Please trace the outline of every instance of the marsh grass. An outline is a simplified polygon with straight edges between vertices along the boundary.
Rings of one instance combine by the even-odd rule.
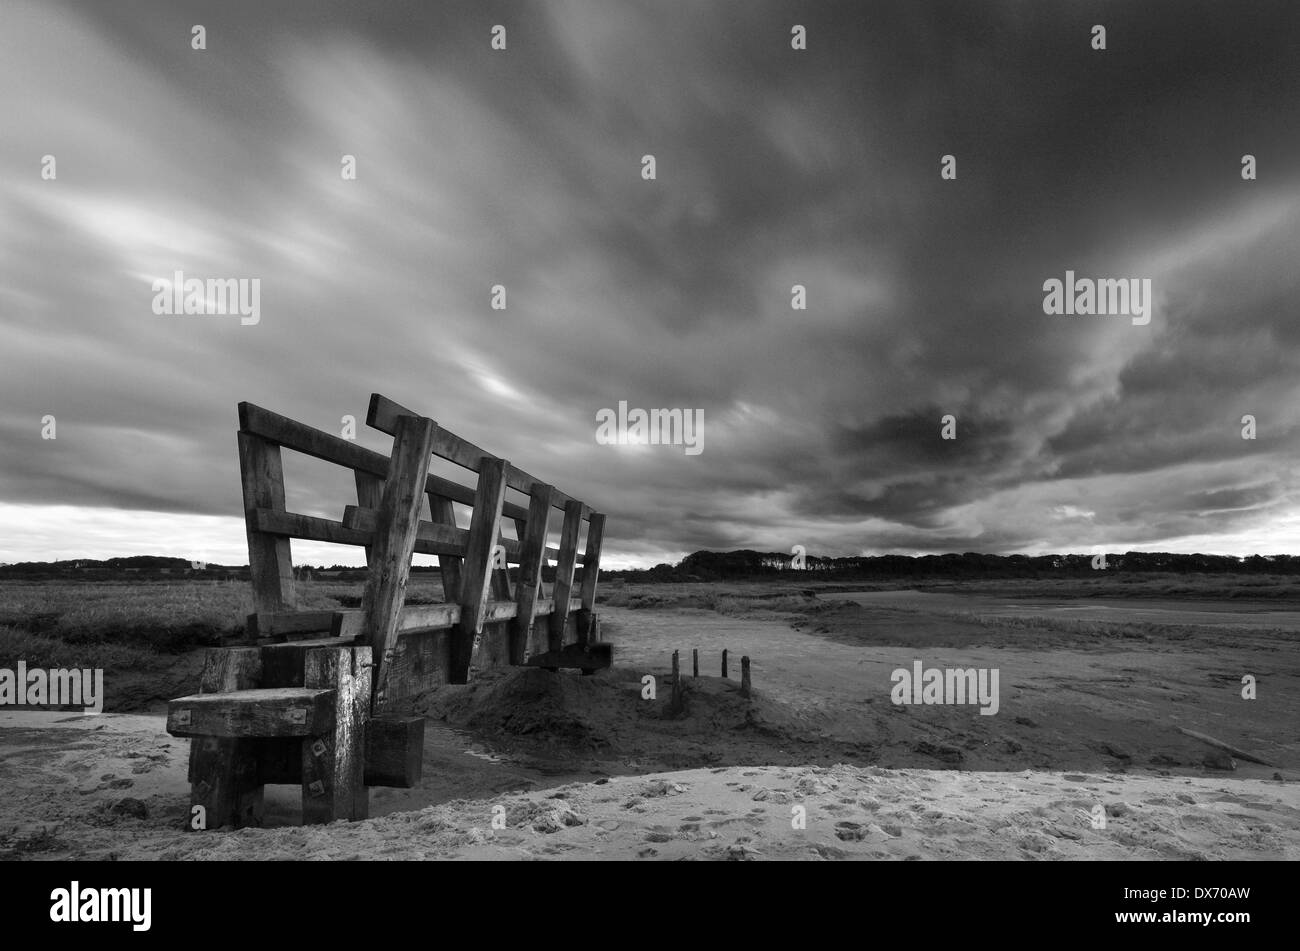
[[[25,662],[28,668],[101,668],[107,670],[154,670],[166,665],[166,656],[151,649],[125,644],[77,644],[7,626],[0,626],[0,667],[14,669],[19,661]]]

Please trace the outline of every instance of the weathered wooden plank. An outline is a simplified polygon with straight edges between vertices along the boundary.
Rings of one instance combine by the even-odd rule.
[[[605,521],[605,515],[593,512],[589,521],[586,545],[582,561],[583,569],[581,588],[582,609],[594,612]]]
[[[539,593],[553,487],[542,483],[534,483],[529,509],[529,517],[522,530],[517,526],[522,544],[521,559],[515,599],[518,609],[512,628],[510,657],[512,664],[525,664],[532,651],[532,636],[534,628],[534,613]]]
[[[262,638],[317,632],[328,632],[331,628],[336,611],[310,611],[308,612],[262,612],[248,615],[245,628],[246,636]]]
[[[463,639],[472,637],[466,655],[466,678],[470,677],[479,666],[476,654],[483,643],[481,639],[490,590],[493,549],[497,542],[509,464],[504,460],[485,456],[480,465],[477,493],[478,502],[473,512],[462,580],[461,615],[462,643],[456,646],[459,651],[464,649]]]
[[[387,676],[386,697],[390,705],[404,698],[415,696],[433,688],[451,682],[450,648],[456,628],[444,628],[439,630],[425,630],[406,633],[399,633]]]
[[[440,555],[439,566],[444,593],[444,602],[460,604],[461,580],[463,566],[463,556],[451,555]],[[456,528],[453,500],[434,493],[427,493],[432,522],[445,527]],[[466,543],[469,541],[466,533]]]
[[[384,701],[385,667],[391,659],[414,551],[433,439],[437,427],[432,421],[421,417],[409,416],[398,420],[392,457],[380,507],[380,526],[373,534],[372,562],[362,604],[364,618],[362,638],[373,650],[376,666],[373,679],[375,713]]]
[[[366,750],[364,780],[365,786],[408,788],[417,785],[422,777],[422,769],[425,728],[425,718],[418,717],[382,717],[370,719],[366,725]]]
[[[330,634],[334,638],[346,638],[356,640],[362,637],[364,626],[364,614],[359,610],[347,610],[335,612]]]
[[[417,525],[416,541],[426,543],[416,550],[422,549],[422,553],[463,557],[468,539],[468,531],[454,526],[449,526],[426,520],[418,520]],[[380,512],[376,509],[366,508],[350,505],[345,507],[342,524],[352,529],[373,533],[380,523]]]
[[[192,739],[188,778],[191,784],[191,812],[186,818],[186,830],[194,829],[195,806],[201,807],[202,828],[261,826],[263,819],[264,786],[258,775],[258,741],[205,736]],[[202,693],[215,693],[260,687],[262,672],[260,652],[255,648],[231,649],[212,649],[206,652],[199,688]]]
[[[460,623],[461,609],[458,604],[433,604],[429,605],[406,605],[401,609],[397,630],[398,634],[426,630],[448,628]],[[359,637],[364,626],[364,615],[359,609],[335,612],[335,621],[331,635],[336,638]]]
[[[286,506],[281,452],[278,446],[256,436],[240,433],[238,439],[240,467],[255,612],[291,611],[296,605],[291,550],[288,538],[268,534],[256,526],[251,513],[262,508],[282,512]]]
[[[440,428],[433,450],[435,454],[472,471],[479,472],[482,458],[498,458],[454,433]],[[367,418],[367,425],[391,435],[398,419],[404,415],[414,415],[412,411],[375,392],[371,397]],[[530,496],[534,485],[540,482],[524,471],[511,467],[507,474],[507,486]],[[553,490],[552,504],[558,508],[563,508],[572,498],[558,490]],[[527,518],[527,510],[511,511],[515,506],[508,506],[506,514],[511,518],[522,519]],[[583,505],[583,519],[587,517],[587,509]]]
[[[375,513],[367,520],[358,506],[345,506],[345,519],[350,513],[355,524],[295,513],[279,512],[263,509],[254,510],[249,516],[251,524],[268,535],[275,535],[370,548],[374,531],[357,526],[376,524],[379,516]],[[463,553],[463,545],[458,536],[447,533],[442,527],[426,521],[420,524],[430,527],[420,533],[424,538],[418,537],[413,550],[419,554],[440,555],[450,553]],[[507,545],[507,556],[516,543],[510,540]],[[453,529],[458,533],[465,530]]]
[[[548,556],[558,557],[558,549],[547,549],[543,541],[543,551],[536,586],[537,592],[536,597],[541,598],[544,592],[543,575]],[[519,548],[518,564],[523,565],[523,543],[527,533],[528,519],[514,519]],[[549,523],[549,507],[547,514]],[[530,507],[530,519],[531,517],[531,505]]]
[[[429,605],[407,605],[402,608],[397,631],[404,633],[423,630],[448,628],[460,622],[463,608],[457,604],[433,604]]]
[[[475,672],[488,669],[509,665],[509,621],[495,621],[485,620],[483,630],[477,639]],[[516,611],[516,606],[512,602],[509,606],[511,612]]]
[[[168,706],[167,731],[175,736],[211,736],[227,738],[308,736],[328,729],[333,725],[335,704],[332,691],[279,687],[196,694],[171,701]]]
[[[563,647],[563,637],[568,617],[576,563],[578,538],[581,527],[581,512],[577,504],[567,504],[565,508],[565,515],[562,527],[553,594],[554,607],[548,631],[548,650],[557,651]]]
[[[294,513],[258,509],[249,514],[251,522],[258,530],[267,534],[370,548],[380,516],[377,511],[349,505],[344,508],[344,522]],[[464,530],[455,528],[451,529],[426,521],[421,521],[413,551],[433,555],[464,554]],[[517,543],[507,542],[507,555]]]
[[[487,603],[483,615],[483,623],[494,623],[512,620],[517,617],[518,609],[516,602],[491,601]]]
[[[242,401],[239,405],[241,428],[251,434],[262,437],[273,443],[316,458],[384,478],[388,475],[389,461],[384,455],[332,434],[321,431],[250,403]],[[442,495],[454,501],[473,506],[475,501],[473,489],[429,472],[424,490]],[[511,517],[526,517],[526,508],[507,501],[504,512]]]
[[[583,559],[583,569],[581,587],[581,599],[582,605],[578,618],[577,631],[580,644],[585,646],[596,642],[599,636],[596,632],[595,605],[605,522],[605,515],[598,513],[592,513],[589,523],[586,544]]]
[[[432,521],[420,519],[417,529],[417,553],[440,555],[440,570],[444,557],[463,560],[468,542],[469,530],[446,524],[436,518]],[[349,505],[344,510],[342,524],[345,528],[367,532],[374,532],[380,519],[378,510]],[[521,561],[522,543],[516,540],[498,537],[497,544],[504,548],[507,562],[517,564]],[[550,557],[558,557],[559,549],[548,548],[545,553]]]
[[[305,682],[308,688],[319,688],[337,697],[336,714],[330,728],[316,731],[302,743],[302,807],[304,824],[325,823],[341,819],[354,820],[368,818],[368,791],[364,782],[366,725],[370,716],[371,694],[371,650],[367,645],[353,648],[317,648],[307,652]]]
[[[354,480],[357,497],[357,504],[359,508],[378,510],[382,502],[383,484],[384,480],[374,474],[362,471],[354,471]],[[372,546],[368,544],[365,549],[368,569],[371,565]],[[345,513],[344,524],[348,525],[348,521]]]
[[[248,513],[249,522],[259,531],[268,535],[288,537],[365,547],[372,543],[372,533],[348,527],[341,522],[318,517],[266,509],[255,509]]]
[[[387,460],[383,455],[342,437],[322,431],[248,402],[239,402],[238,407],[241,430],[260,437],[282,446],[327,462],[370,473],[381,478],[387,476]]]

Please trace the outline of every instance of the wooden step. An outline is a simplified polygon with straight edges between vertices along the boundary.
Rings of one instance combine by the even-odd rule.
[[[291,687],[198,694],[171,701],[168,706],[167,731],[174,736],[207,736],[229,738],[318,736],[333,730],[335,722],[335,690]]]

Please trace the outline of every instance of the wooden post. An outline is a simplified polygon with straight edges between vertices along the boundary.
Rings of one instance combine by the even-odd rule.
[[[724,679],[728,677],[728,670],[727,661],[728,653],[726,649],[722,650],[721,667],[721,675]]]
[[[362,508],[378,510],[382,504],[384,481],[375,475],[358,470],[354,470],[354,477],[358,506]],[[365,549],[368,569],[373,568],[372,556],[373,552],[373,545],[366,545]]]
[[[290,539],[286,536],[265,533],[252,528],[252,513],[259,508],[282,512],[286,510],[283,472],[280,446],[268,440],[240,431],[238,441],[241,476],[255,613],[295,610],[295,594]]]
[[[577,560],[577,546],[582,518],[582,504],[572,499],[565,506],[553,592],[553,611],[550,617],[548,649],[552,651],[562,650],[564,634],[569,614],[569,602],[572,596],[574,573]]]
[[[404,602],[417,533],[436,426],[433,421],[422,417],[399,417],[389,470],[380,506],[379,525],[373,536],[371,562],[362,604],[362,642],[371,646],[376,666],[373,677],[375,713],[384,703],[387,671],[396,650],[397,628]]]
[[[516,518],[513,520],[521,553],[527,533],[527,527],[531,518],[531,510],[528,518]],[[543,551],[542,563],[544,564],[545,558],[545,542],[544,539],[542,547]],[[540,570],[539,572],[539,593],[538,597],[541,597],[540,592]],[[538,485],[542,483],[534,483],[534,489]],[[519,573],[522,578],[522,567]],[[531,492],[530,494],[530,504],[531,502]],[[551,487],[554,493],[554,487]]]
[[[698,649],[693,649],[693,677],[698,679],[699,673],[699,654]]]
[[[462,569],[463,559],[455,556],[439,555],[438,559],[444,594],[444,601],[449,604],[460,603]],[[453,503],[450,498],[430,492],[428,496],[432,521],[436,523],[456,527]]]
[[[468,682],[480,665],[479,654],[492,572],[492,551],[498,540],[509,462],[485,455],[480,464],[478,484],[465,558],[461,597],[461,637],[453,665],[453,673],[464,671],[462,682]]]
[[[365,646],[353,648],[317,648],[307,651],[305,659],[305,687],[336,690],[334,728],[324,734],[305,737],[302,742],[302,807],[304,824],[325,823],[341,819],[355,820],[368,818],[368,789],[364,784],[366,723],[369,718],[371,689],[371,649]]]
[[[750,658],[745,654],[741,660],[741,682],[740,693],[742,697],[749,698],[751,693]]]
[[[547,532],[553,487],[542,483],[535,483],[530,497],[529,516],[520,537],[521,544],[519,576],[516,586],[517,615],[511,626],[510,663],[517,665],[525,664],[531,654],[534,616],[541,578],[541,569],[545,554]]]
[[[594,512],[590,514],[586,544],[583,559],[583,571],[581,587],[581,612],[578,618],[578,629],[579,643],[583,646],[589,646],[593,641],[592,629],[595,623],[594,609],[602,547],[605,516]]]
[[[509,566],[508,562],[500,567],[496,567],[496,559],[493,559],[493,568],[491,572],[489,583],[490,601],[513,601],[509,576]],[[501,534],[499,528],[497,545],[501,544]]]
[[[675,650],[672,656],[672,677],[673,681],[669,708],[672,715],[679,715],[684,709],[684,684],[680,673],[679,660],[679,652]]]
[[[191,812],[185,817],[186,829],[194,829],[194,806],[202,806],[203,828],[261,826],[263,819],[263,788],[257,756],[261,744],[256,739],[234,739],[203,736],[192,739],[188,779],[191,783]],[[218,693],[259,688],[261,679],[261,651],[257,648],[208,649],[200,681],[200,693]]]

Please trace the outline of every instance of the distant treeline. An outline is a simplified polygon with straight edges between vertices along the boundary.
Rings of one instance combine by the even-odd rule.
[[[248,565],[224,565],[213,563],[196,563],[182,558],[163,556],[131,556],[102,560],[80,559],[51,562],[27,562],[0,566],[0,580],[38,581],[63,580],[92,582],[97,581],[251,581]],[[293,574],[300,581],[337,582],[363,582],[367,580],[367,570],[363,567],[334,564],[330,566],[296,565]],[[441,576],[438,566],[416,565],[411,568],[412,576],[425,578]],[[554,582],[555,566],[548,566],[544,573],[544,580]],[[518,568],[511,566],[511,579],[517,578]]]
[[[806,555],[803,568],[792,568],[792,554],[741,550],[728,552],[697,551],[675,565],[661,564],[649,569],[610,571],[601,574],[633,581],[672,582],[729,580],[813,573],[821,580],[846,580],[919,577],[976,579],[989,578],[1034,578],[1092,574],[1095,554],[999,555],[972,553],[914,556],[892,555],[831,558]],[[1105,570],[1127,572],[1300,574],[1300,556],[1283,555],[1243,557],[1155,552],[1106,553]]]
[[[108,581],[175,580],[181,578],[189,580],[250,580],[248,565],[224,565],[213,563],[197,563],[181,558],[162,556],[131,556],[103,560],[80,559],[51,562],[27,562],[0,566],[0,579],[36,581],[63,579],[81,581]],[[295,566],[295,576],[301,579],[316,578],[345,581],[364,580],[366,576],[365,568],[335,565],[328,568],[309,566]],[[414,573],[437,569],[413,568]]]
[[[792,554],[741,550],[728,552],[697,551],[676,564],[659,564],[650,569],[602,570],[602,577],[655,582],[678,582],[730,580],[813,573],[821,580],[853,580],[879,578],[1030,578],[1086,575],[1094,572],[1094,554],[1000,555],[973,553],[915,556],[889,555],[834,558],[806,555],[803,568],[792,568]],[[249,580],[248,565],[195,564],[185,559],[160,556],[133,556],[103,560],[85,559],[0,565],[0,579],[33,581],[59,579],[94,581],[105,580]],[[1106,553],[1107,571],[1284,575],[1300,574],[1300,556],[1282,555],[1244,557],[1153,552]],[[295,566],[295,575],[303,580],[349,582],[366,581],[366,569],[355,566]],[[440,575],[436,566],[412,566],[413,576]],[[542,577],[549,583],[554,582],[555,565],[546,565]],[[517,578],[518,567],[510,567],[511,579]]]

